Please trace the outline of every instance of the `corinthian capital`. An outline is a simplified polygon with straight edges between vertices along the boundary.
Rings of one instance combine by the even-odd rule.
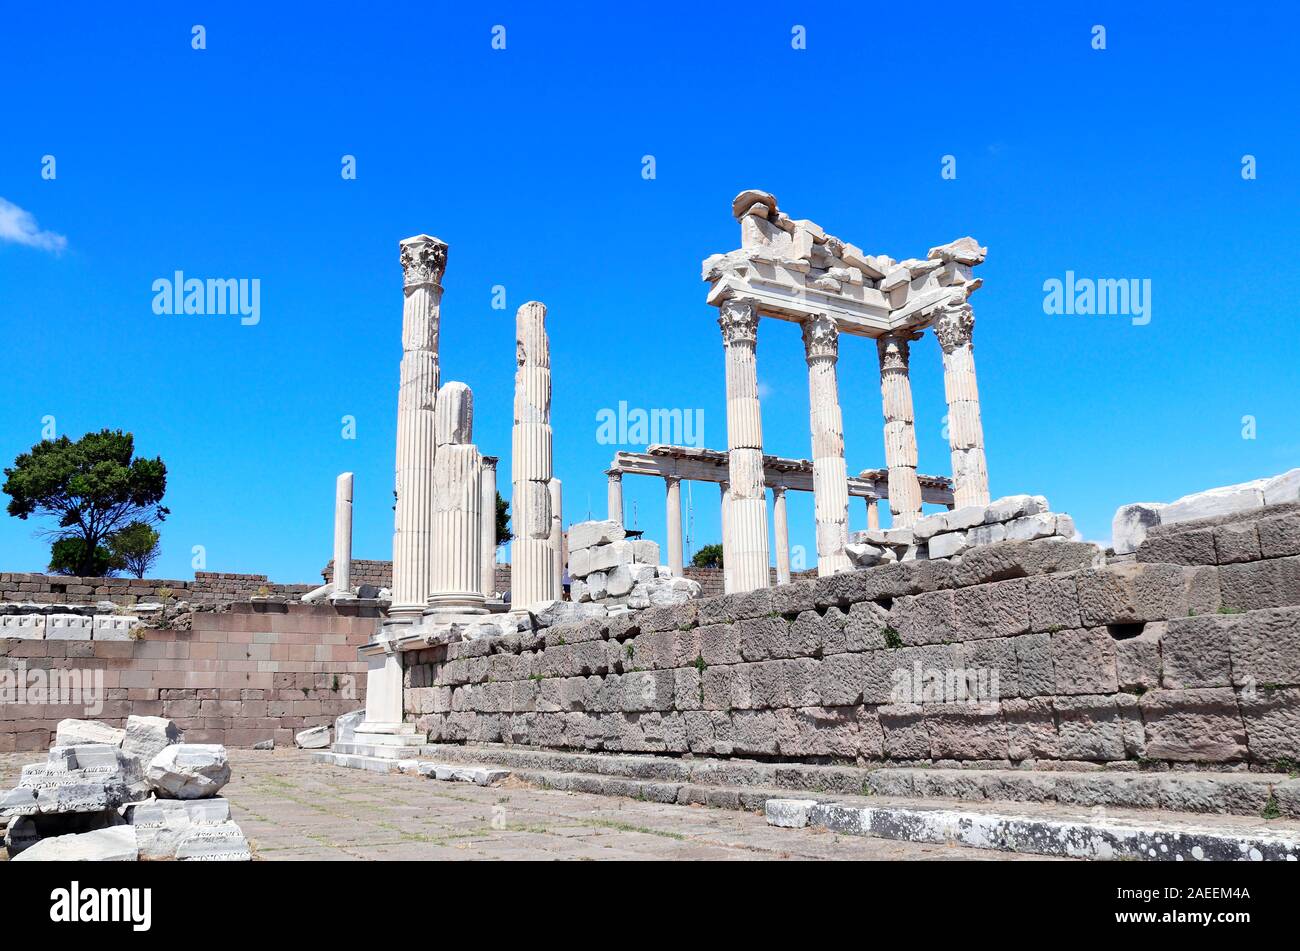
[[[724,344],[728,346],[738,342],[756,343],[759,316],[757,307],[754,301],[746,298],[731,298],[721,303],[718,322],[723,334]]]
[[[803,321],[801,325],[807,360],[811,361],[816,358],[828,357],[835,360],[838,356],[838,347],[839,333],[835,321],[826,314],[818,314]]]
[[[943,351],[948,354],[959,347],[971,344],[974,321],[973,310],[967,301],[963,300],[961,302],[948,305],[942,310],[933,325],[936,336]]]
[[[881,371],[901,371],[905,373],[908,369],[910,354],[910,344],[913,340],[918,339],[919,335],[908,332],[895,332],[885,334],[876,339]]]
[[[404,274],[404,287],[411,287],[426,284],[439,284],[446,267],[448,245],[439,239],[426,235],[419,235],[400,242],[400,259]]]

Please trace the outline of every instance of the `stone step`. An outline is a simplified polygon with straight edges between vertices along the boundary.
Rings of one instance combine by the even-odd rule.
[[[830,801],[773,799],[764,806],[770,825],[791,828],[811,826],[838,833],[924,843],[957,845],[1039,855],[1088,859],[1158,861],[1300,861],[1300,822],[1212,816],[1154,810],[1080,809],[1045,803],[963,803],[951,801],[920,802],[883,797],[867,800]]]
[[[1058,769],[1007,769],[863,767],[599,753],[568,753],[517,747],[430,744],[419,755],[444,761],[500,764],[516,771],[571,772],[658,782],[705,786],[756,787],[816,794],[862,794],[898,796],[910,799],[950,799],[955,801],[1058,802],[1064,805],[1165,809],[1184,812],[1300,818],[1300,779],[1280,773]]]

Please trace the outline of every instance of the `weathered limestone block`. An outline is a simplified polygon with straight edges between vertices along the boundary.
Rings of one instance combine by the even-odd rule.
[[[1136,551],[1146,538],[1150,529],[1161,524],[1161,513],[1165,506],[1160,503],[1132,503],[1118,508],[1112,520],[1112,548],[1116,554],[1124,554]]]
[[[8,638],[32,640],[38,640],[45,639],[47,623],[45,614],[0,614],[0,638]]]
[[[178,847],[193,826],[200,824],[210,825],[227,821],[231,818],[228,800],[217,798],[187,801],[161,799],[129,805],[126,810],[126,822],[135,828],[140,860],[168,860],[175,859]]]
[[[58,836],[84,833],[122,824],[123,820],[116,808],[98,812],[80,813],[40,814],[14,817],[4,830],[3,845],[11,859],[44,839]]]
[[[967,533],[962,531],[949,531],[934,536],[929,539],[928,548],[929,557],[933,559],[940,559],[949,558],[962,553],[972,544],[967,537]]]
[[[798,709],[781,709],[776,711],[777,740],[781,756],[800,757],[825,756],[852,758],[862,755],[861,723],[864,709],[857,707],[832,707],[811,706]],[[878,722],[872,714],[865,719],[868,727],[875,723],[875,734],[879,734]],[[869,743],[878,749],[881,741],[876,737]]]
[[[985,511],[985,523],[1008,522],[1023,518],[1032,517],[1049,511],[1049,506],[1045,497],[1020,494],[999,498],[989,503]]]
[[[1116,664],[1119,690],[1142,692],[1160,687],[1162,674],[1161,643],[1167,627],[1162,621],[1145,624],[1143,631],[1135,636],[1117,640],[1115,644]]]
[[[295,734],[295,745],[301,749],[320,749],[327,748],[330,744],[330,728],[327,724],[309,728]]]
[[[974,549],[964,554],[960,564],[952,568],[952,583],[957,586],[966,586],[1008,579],[1074,571],[1099,567],[1104,560],[1101,551],[1093,543],[1038,539],[1031,541],[1007,541]]]
[[[732,718],[735,732],[733,744],[734,753],[741,755],[776,755],[778,751],[778,739],[776,714],[769,710],[737,710]]]
[[[810,810],[817,804],[817,800],[811,799],[768,799],[765,804],[765,810],[766,820],[769,825],[782,828],[803,828],[808,825]]]
[[[1268,480],[1256,481],[1215,488],[1187,495],[1165,506],[1161,512],[1161,521],[1163,525],[1260,509],[1264,504],[1264,486]]]
[[[183,742],[184,732],[171,720],[161,717],[130,715],[127,720],[124,737],[121,744],[123,751],[139,759],[142,768],[152,762],[155,756],[167,746]]]
[[[1250,758],[1254,761],[1279,770],[1278,760],[1287,760],[1293,764],[1300,760],[1300,689],[1293,688],[1277,689],[1241,690],[1238,698],[1239,708],[1247,729]]]
[[[1213,535],[1217,564],[1226,564],[1258,560],[1263,557],[1259,535],[1257,522],[1251,521],[1243,523],[1224,525],[1214,529]]]
[[[1224,565],[1218,571],[1223,607],[1235,611],[1244,611],[1300,605],[1300,556],[1267,559],[1259,562]]]
[[[1219,585],[1215,568],[1189,568],[1175,565],[1128,563],[1080,572],[1076,578],[1082,617],[1086,626],[1132,623],[1168,619],[1216,612],[1219,606]]]
[[[1002,701],[1002,712],[1007,734],[1007,755],[1014,761],[1030,759],[1055,759],[1058,755],[1059,745],[1051,701],[1044,698],[1023,699],[1009,698]]]
[[[959,640],[1011,636],[1026,633],[1030,630],[1030,620],[1027,582],[1021,578],[961,588],[953,592],[955,635],[948,639]]]
[[[1136,558],[1139,562],[1176,564],[1191,566],[1216,564],[1215,530],[1211,527],[1199,528],[1189,528],[1185,530],[1150,536],[1138,546]]]
[[[771,659],[781,659],[799,655],[792,653],[789,635],[790,626],[784,618],[777,616],[750,618],[736,622],[735,626],[739,640],[742,659],[750,662]]]
[[[884,754],[891,759],[926,759],[930,757],[930,742],[920,704],[896,704],[880,706],[876,709],[882,729]]]
[[[246,839],[239,826],[232,821],[214,823],[194,823],[180,840],[175,855],[177,861],[251,861],[251,853]]]
[[[983,702],[996,701],[1019,696],[1019,665],[1016,652],[1016,638],[1004,637],[966,642],[962,646],[963,666],[967,673],[967,698]]]
[[[1052,662],[1055,676],[1055,693],[1065,695],[1109,694],[1118,691],[1118,678],[1115,655],[1114,640],[1105,628],[1094,628],[1062,631],[1051,635]]]
[[[1232,682],[1232,667],[1227,626],[1219,623],[1219,615],[1171,619],[1160,643],[1163,669],[1162,686],[1172,689],[1223,687],[1230,686]]]
[[[573,523],[568,530],[568,543],[571,554],[579,550],[623,540],[627,536],[623,526],[611,519]]]
[[[1053,705],[1057,718],[1058,749],[1059,758],[1069,760],[1100,761],[1121,760],[1141,752],[1142,722],[1131,705],[1133,697],[1122,695],[1084,695],[1054,698]],[[1128,702],[1122,708],[1120,698]]]
[[[212,744],[182,744],[167,746],[150,762],[145,774],[150,786],[163,798],[191,800],[213,796],[230,781],[231,771],[224,746]]]
[[[139,766],[133,758],[111,744],[87,744],[78,746],[54,747],[49,751],[46,762],[23,767],[18,786],[0,797],[0,815],[17,816],[64,813],[95,813],[114,808],[141,797]]]
[[[929,737],[930,756],[935,759],[1008,759],[1008,738],[1000,704],[996,702],[983,703],[948,703],[923,706],[923,721]]]
[[[1031,631],[1051,631],[1083,627],[1079,607],[1077,586],[1075,575],[1066,573],[1032,576],[1027,581],[1027,596]]]
[[[1293,555],[1300,555],[1300,513],[1290,513],[1260,519],[1255,525],[1260,544],[1262,558],[1275,558]]]
[[[55,747],[68,747],[89,744],[104,744],[120,747],[125,736],[125,730],[112,727],[102,722],[76,719],[64,719],[58,725],[56,731]]]
[[[1231,658],[1232,681],[1235,686],[1284,685],[1300,685],[1300,607],[1260,610],[1234,615],[1217,615],[1209,621],[1227,634]]]
[[[1236,697],[1230,687],[1187,690],[1162,690],[1146,693],[1139,700],[1146,732],[1145,754],[1148,758],[1202,762],[1225,762],[1245,759],[1247,755],[1247,739]]]
[[[953,591],[943,590],[902,597],[894,601],[888,616],[888,623],[897,633],[903,644],[908,646],[958,640]]]
[[[1017,681],[1021,697],[1049,696],[1055,693],[1055,676],[1052,656],[1051,635],[1044,633],[1036,633],[1013,638],[1019,668]]]
[[[89,832],[58,836],[44,839],[14,857],[12,861],[138,861],[135,829],[128,825],[120,825]]]

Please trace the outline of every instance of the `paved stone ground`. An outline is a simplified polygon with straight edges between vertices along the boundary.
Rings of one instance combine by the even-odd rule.
[[[306,752],[233,750],[233,778],[223,792],[232,804],[232,816],[245,831],[259,860],[543,860],[566,859],[679,860],[868,859],[883,860],[1014,860],[1036,858],[959,847],[916,844],[837,835],[824,830],[787,830],[768,827],[762,815],[537,789],[512,781],[493,788],[311,764]],[[22,764],[39,759],[31,754],[0,754],[0,789],[15,784]]]

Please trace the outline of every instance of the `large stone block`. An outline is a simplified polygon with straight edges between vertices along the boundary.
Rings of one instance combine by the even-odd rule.
[[[1116,640],[1115,650],[1118,686],[1121,691],[1142,692],[1160,687],[1162,670],[1161,651],[1161,641],[1166,628],[1164,622],[1153,622],[1146,625],[1139,635]]]
[[[1017,680],[1020,696],[1025,697],[1049,696],[1055,693],[1056,680],[1053,665],[1051,635],[1044,633],[1034,633],[1013,638],[1019,670]]]
[[[876,709],[882,729],[884,755],[892,759],[926,759],[930,757],[930,743],[921,705],[917,704],[882,705]]]
[[[1126,759],[1131,754],[1134,724],[1131,719],[1122,715],[1116,696],[1098,695],[1082,695],[1054,698],[1053,703],[1057,718],[1058,748],[1059,757],[1066,760],[1109,761]],[[1140,719],[1135,726],[1140,729]]]
[[[1162,686],[1172,689],[1226,687],[1232,684],[1232,668],[1227,629],[1217,614],[1169,620],[1161,645],[1163,671]]]
[[[1029,632],[1030,618],[1027,582],[1021,578],[1002,581],[961,588],[953,592],[953,604],[956,634],[951,639],[960,640],[1012,636]]]
[[[999,702],[969,704],[954,703],[923,706],[923,716],[929,739],[931,757],[935,759],[1008,759],[1008,737]]]
[[[1112,550],[1118,554],[1126,554],[1136,551],[1146,538],[1148,531],[1161,523],[1161,515],[1164,505],[1160,503],[1133,503],[1118,507],[1112,522]]]
[[[797,709],[785,709],[776,711],[777,736],[779,753],[783,756],[796,757],[824,757],[854,758],[861,755],[862,746],[859,722],[863,707],[829,707],[813,706]],[[873,714],[868,721],[878,723]]]
[[[1055,680],[1055,693],[1061,695],[1109,694],[1118,691],[1118,675],[1116,662],[1114,640],[1104,627],[1063,631],[1050,635],[1052,662]]]
[[[1232,682],[1239,687],[1282,686],[1300,685],[1300,608],[1281,608],[1255,611],[1236,615],[1222,615],[1214,618],[1215,625],[1227,633],[1231,658]]]
[[[897,633],[902,643],[908,646],[948,642],[957,639],[954,600],[954,591],[942,590],[897,598],[889,612],[889,624]]]
[[[231,771],[224,746],[212,744],[182,744],[169,745],[156,755],[145,770],[145,778],[161,798],[182,799],[199,799],[213,796],[230,781]]]
[[[165,747],[183,742],[184,732],[172,721],[164,717],[130,715],[127,720],[124,737],[122,741],[122,749],[137,758],[143,766],[147,766]]]
[[[1027,580],[1027,598],[1029,610],[1030,630],[1049,632],[1082,627],[1075,574],[1035,575]]]
[[[71,719],[65,719],[59,722],[56,731],[55,746],[68,747],[89,744],[106,744],[120,747],[125,736],[125,731],[98,721]]]
[[[1189,528],[1185,530],[1161,535],[1149,535],[1137,550],[1137,561],[1147,563],[1162,563],[1188,566],[1213,565],[1217,563],[1214,530],[1210,528]]]
[[[953,569],[953,583],[959,587],[1011,579],[1079,570],[1099,566],[1103,560],[1102,552],[1095,544],[1054,539],[1041,539],[1029,541],[1006,541],[978,548],[964,554],[961,563]]]
[[[570,552],[623,540],[627,534],[624,529],[618,522],[611,520],[597,520],[570,524],[566,537]]]
[[[709,666],[739,663],[742,659],[739,630],[734,623],[717,623],[698,628],[700,648],[704,662]]]
[[[1243,611],[1300,605],[1300,556],[1267,559],[1258,562],[1224,565],[1218,569],[1223,607],[1235,611]]]
[[[1259,560],[1263,555],[1256,521],[1225,525],[1215,528],[1213,533],[1217,564],[1226,564]]]
[[[775,615],[737,621],[735,625],[740,644],[742,660],[753,662],[762,660],[787,658],[792,656],[789,633],[790,626],[783,616]]]
[[[1216,612],[1219,606],[1219,587],[1215,568],[1194,568],[1165,564],[1124,563],[1080,572],[1076,577],[1082,620],[1087,627],[1111,624],[1123,624],[1161,620]]]
[[[1255,523],[1257,535],[1259,539],[1262,558],[1276,558],[1300,554],[1300,513],[1290,513],[1260,519]]]
[[[42,840],[15,857],[12,861],[137,861],[139,857],[135,829],[127,824],[83,833],[58,836]]]
[[[1239,708],[1247,730],[1250,756],[1256,762],[1278,770],[1283,765],[1294,770],[1294,764],[1300,761],[1300,688],[1242,690],[1239,695]],[[1279,765],[1280,760],[1290,761]]]
[[[221,797],[189,801],[159,799],[127,806],[126,821],[135,828],[141,860],[174,860],[179,844],[196,825],[210,826],[228,821],[230,817],[229,802]]]
[[[1020,695],[1019,670],[1015,639],[1009,637],[971,641],[962,645],[963,665],[966,672],[968,699],[982,701],[998,701]]]
[[[818,690],[823,703],[834,706],[849,706],[862,702],[864,686],[867,678],[868,655],[859,653],[839,653],[824,658],[818,666]]]
[[[1146,733],[1145,755],[1151,759],[1199,762],[1224,762],[1242,760],[1247,757],[1246,734],[1235,695],[1230,687],[1187,690],[1163,690],[1146,693],[1139,700]]]
[[[1007,733],[1007,753],[1010,759],[1017,761],[1032,759],[1053,759],[1058,756],[1059,746],[1055,721],[1051,701],[1045,698],[1021,699],[1002,700],[1003,718]]]

